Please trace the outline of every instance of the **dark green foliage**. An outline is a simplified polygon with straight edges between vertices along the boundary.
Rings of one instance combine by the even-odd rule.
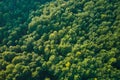
[[[0,80],[120,80],[120,22],[120,0],[1,0],[0,3]]]
[[[16,55],[16,53],[12,52],[3,52],[2,55],[4,60],[10,62],[8,61],[12,62],[11,61]]]

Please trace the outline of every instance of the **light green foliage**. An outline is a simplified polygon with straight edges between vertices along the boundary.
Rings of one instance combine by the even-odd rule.
[[[9,64],[8,66],[7,64],[6,70],[7,68],[7,72],[11,73],[13,71],[14,67],[14,65],[13,64]]]
[[[57,80],[120,80],[120,22],[120,0],[1,0],[0,3],[0,80]]]

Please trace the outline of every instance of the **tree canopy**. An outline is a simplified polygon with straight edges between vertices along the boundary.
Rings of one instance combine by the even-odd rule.
[[[120,14],[120,0],[1,0],[0,3],[0,80],[120,80]]]

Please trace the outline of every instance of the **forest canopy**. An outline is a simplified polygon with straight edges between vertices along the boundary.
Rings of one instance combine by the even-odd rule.
[[[120,80],[120,4],[120,0],[0,0],[0,80]]]

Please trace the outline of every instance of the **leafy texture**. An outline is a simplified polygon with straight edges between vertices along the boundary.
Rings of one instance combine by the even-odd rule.
[[[120,78],[120,14],[120,0],[1,0],[0,3],[0,80],[119,80]]]

